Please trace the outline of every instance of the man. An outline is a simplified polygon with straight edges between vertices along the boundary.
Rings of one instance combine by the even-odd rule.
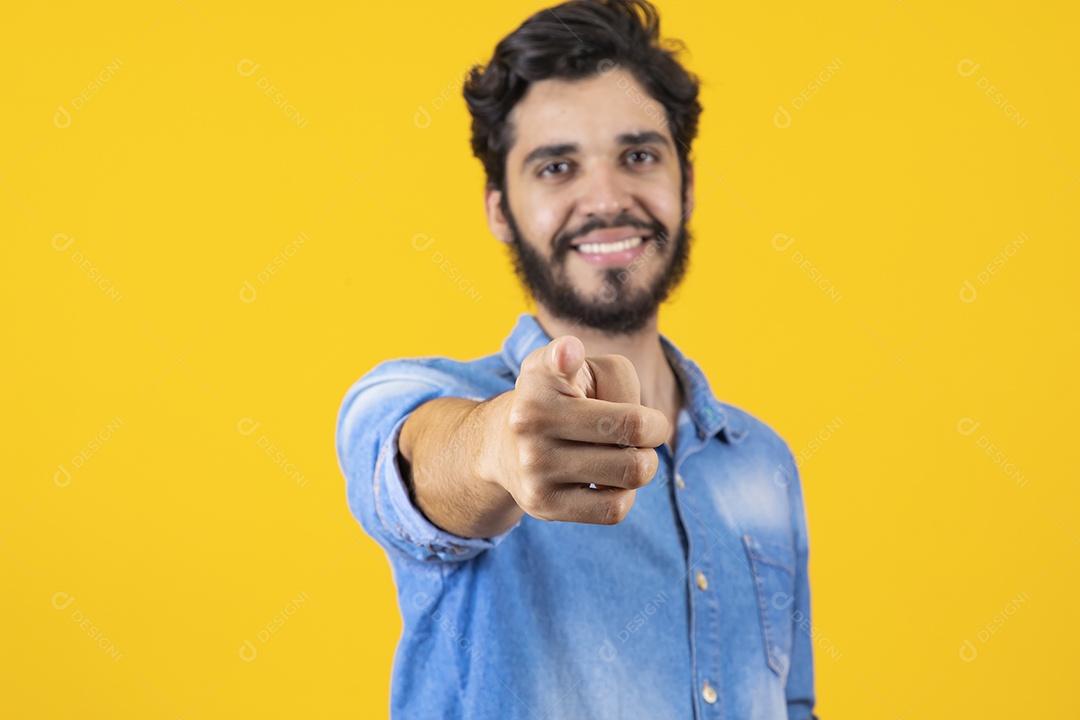
[[[767,424],[715,398],[700,368],[657,331],[658,306],[679,282],[687,264],[694,177],[689,155],[700,111],[697,82],[659,40],[659,16],[645,0],[577,0],[537,13],[500,42],[486,68],[474,68],[464,90],[473,121],[473,149],[487,171],[486,212],[492,233],[511,248],[516,270],[536,301],[536,315],[522,314],[500,352],[468,362],[433,357],[384,361],[351,386],[340,411],[336,445],[353,514],[387,553],[393,569],[404,627],[393,668],[391,714],[404,718],[726,718],[737,720],[814,717],[807,527],[799,477],[790,448]]]

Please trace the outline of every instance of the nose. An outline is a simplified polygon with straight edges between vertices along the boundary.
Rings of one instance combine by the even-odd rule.
[[[598,163],[595,167],[590,168],[580,185],[581,193],[578,199],[578,209],[582,214],[611,218],[630,209],[632,204],[631,194],[626,186],[626,180],[620,176],[618,170],[607,165]]]

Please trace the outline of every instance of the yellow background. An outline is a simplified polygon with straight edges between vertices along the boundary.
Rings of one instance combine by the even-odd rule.
[[[387,711],[391,657],[401,627],[387,561],[348,512],[333,442],[336,413],[347,386],[383,358],[439,354],[465,359],[496,351],[526,302],[503,251],[483,223],[481,166],[470,154],[460,75],[541,3],[230,3],[164,0],[115,8],[89,4],[4,6],[2,37],[4,129],[0,136],[0,211],[5,242],[4,499],[0,508],[3,660],[0,714],[9,717],[381,717]],[[687,41],[687,64],[703,78],[694,251],[689,276],[661,318],[661,330],[704,367],[719,398],[748,409],[776,428],[801,458],[810,526],[815,633],[834,650],[817,658],[819,713],[824,718],[1076,717],[1080,516],[1075,466],[1080,152],[1075,3],[951,4],[883,0],[779,7],[748,3],[662,2],[665,34]],[[436,249],[475,290],[464,292],[431,257]],[[991,84],[1023,118],[1019,125],[986,91]],[[417,232],[435,239],[422,253],[410,245]],[[828,279],[831,298],[808,273]]]

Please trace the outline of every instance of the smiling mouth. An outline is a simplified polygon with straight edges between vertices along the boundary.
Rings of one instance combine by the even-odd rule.
[[[637,236],[614,242],[596,243],[585,243],[575,246],[573,249],[583,253],[600,255],[624,251],[642,244],[647,239],[641,236]]]

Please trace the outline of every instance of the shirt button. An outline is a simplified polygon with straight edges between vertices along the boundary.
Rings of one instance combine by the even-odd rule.
[[[706,578],[700,570],[697,574],[696,579],[697,584],[700,590],[704,591],[708,588],[708,583]]]
[[[717,698],[717,693],[707,681],[704,684],[702,692],[702,696],[706,703],[712,704],[716,702]]]
[[[676,473],[675,478],[675,482],[679,489],[685,489],[685,483],[680,473]]]

